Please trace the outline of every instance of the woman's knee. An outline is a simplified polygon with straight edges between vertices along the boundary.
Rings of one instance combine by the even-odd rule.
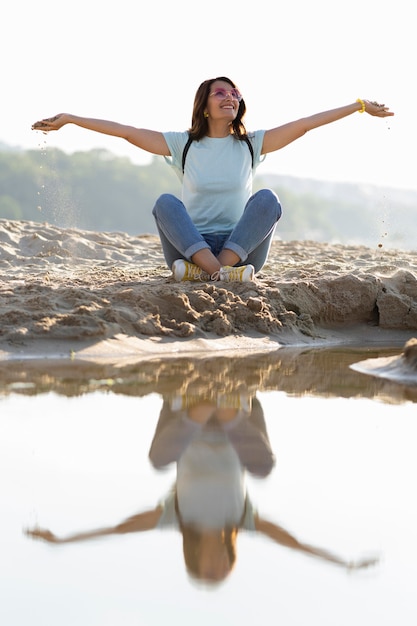
[[[179,201],[173,194],[165,193],[160,195],[157,199],[153,208],[152,213],[155,217],[160,214],[168,211],[171,212],[175,206]]]
[[[282,209],[281,204],[277,195],[272,189],[265,188],[258,191],[251,197],[256,203],[259,207],[267,212],[273,210],[275,214],[275,221],[278,221],[281,217],[282,213]]]

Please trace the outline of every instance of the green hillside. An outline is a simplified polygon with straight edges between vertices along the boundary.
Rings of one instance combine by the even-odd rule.
[[[67,154],[57,149],[21,151],[0,146],[0,217],[18,220],[28,220],[98,231],[124,231],[130,234],[157,233],[151,212],[156,198],[163,192],[180,193],[179,181],[162,157],[154,157],[149,165],[140,166],[104,150],[96,150]],[[315,181],[269,174],[255,176],[255,189],[271,186],[279,195],[283,208],[283,214],[276,235],[285,240],[296,239],[360,244],[376,246],[380,243],[388,247],[415,249],[416,245],[414,233],[417,220],[417,192],[386,189],[369,186]]]

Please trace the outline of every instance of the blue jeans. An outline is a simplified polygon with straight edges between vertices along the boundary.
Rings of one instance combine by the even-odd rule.
[[[172,194],[162,194],[157,200],[152,212],[155,219],[160,238],[165,259],[170,269],[174,261],[180,258],[188,260],[197,252],[205,248],[209,248],[217,258],[222,249],[229,249],[236,253],[241,259],[237,265],[252,264],[256,272],[260,270],[266,261],[268,255],[276,225],[282,214],[282,210],[278,197],[272,190],[262,189],[254,194],[248,201],[239,221],[230,233],[216,234],[201,234],[194,225],[183,203]]]

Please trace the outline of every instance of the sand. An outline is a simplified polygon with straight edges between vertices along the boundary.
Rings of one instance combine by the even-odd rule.
[[[173,356],[186,353],[203,354],[214,351],[269,350],[282,346],[377,343],[402,346],[417,334],[417,252],[301,241],[284,242],[274,239],[268,261],[253,283],[196,282],[176,283],[165,264],[158,237],[151,235],[131,236],[121,232],[96,232],[32,222],[0,219],[0,359],[40,357],[137,358],[161,354]]]

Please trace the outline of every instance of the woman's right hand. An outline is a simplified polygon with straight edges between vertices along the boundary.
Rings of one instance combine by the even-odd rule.
[[[44,132],[55,131],[59,129],[70,121],[68,114],[61,113],[49,118],[44,119],[36,122],[32,125],[32,130],[40,130]]]
[[[58,543],[59,539],[50,531],[46,529],[42,529],[38,527],[31,529],[27,529],[24,531],[26,535],[31,537],[35,539],[41,539],[46,541],[50,543]]]

